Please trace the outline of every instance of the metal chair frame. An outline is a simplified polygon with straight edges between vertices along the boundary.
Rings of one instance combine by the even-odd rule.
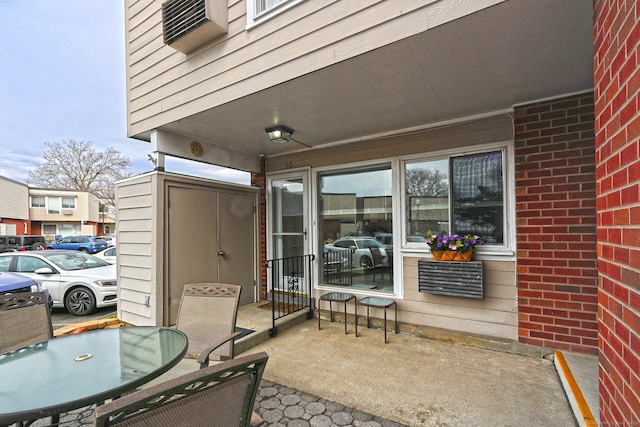
[[[210,356],[215,355],[218,360],[234,359],[234,341],[242,332],[235,332],[238,307],[242,286],[216,283],[185,284],[178,313],[176,327],[187,335],[189,342],[189,348],[185,358],[196,358],[201,367],[208,367]]]
[[[149,388],[138,391],[97,407],[95,414],[95,427],[101,427],[122,425],[129,427],[167,425],[188,425],[192,427],[208,426],[229,427],[250,427],[252,419],[252,413],[258,389],[268,357],[267,353],[261,352],[200,369]]]

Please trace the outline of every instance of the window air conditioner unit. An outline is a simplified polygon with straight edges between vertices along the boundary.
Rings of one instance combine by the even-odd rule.
[[[228,0],[169,0],[162,4],[163,39],[164,43],[177,50],[186,54],[228,32]]]
[[[73,214],[73,210],[62,210],[63,215],[71,215]]]

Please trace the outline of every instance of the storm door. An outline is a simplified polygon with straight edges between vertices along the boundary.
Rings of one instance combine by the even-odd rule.
[[[268,210],[269,243],[268,254],[268,289],[270,293],[279,294],[286,294],[290,297],[307,297],[310,292],[310,255],[308,215],[308,171],[303,171],[270,178],[268,182],[269,187]]]

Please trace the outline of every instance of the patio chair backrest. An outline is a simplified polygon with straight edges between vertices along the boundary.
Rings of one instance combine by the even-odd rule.
[[[183,332],[187,335],[189,343],[186,358],[198,358],[201,352],[218,340],[228,336],[235,331],[238,307],[241,290],[241,286],[215,283],[185,284],[177,318],[176,328]],[[218,356],[222,360],[234,357],[234,350],[233,339],[230,342],[219,347],[213,354]]]
[[[383,257],[381,253],[379,248],[374,246],[370,246],[369,249],[371,253],[373,260],[374,267],[382,266],[383,262]]]
[[[258,389],[268,357],[266,353],[262,352],[230,360],[204,368],[119,398],[96,408],[94,425],[98,427],[119,426],[135,427],[140,426],[174,426],[207,427],[211,426],[222,427],[250,427],[252,413]]]
[[[24,292],[19,293],[0,295],[0,353],[6,352],[50,339],[53,335],[50,310],[46,294],[42,292]]]

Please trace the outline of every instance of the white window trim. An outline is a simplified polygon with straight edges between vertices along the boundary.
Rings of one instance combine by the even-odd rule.
[[[464,155],[477,154],[485,152],[500,150],[504,152],[503,161],[506,174],[503,181],[504,189],[505,242],[501,245],[490,245],[478,247],[477,256],[504,257],[514,258],[516,254],[515,215],[515,180],[514,147],[513,141],[498,142],[436,151],[414,155],[400,157],[400,163],[399,167],[401,183],[399,191],[400,199],[399,206],[404,207],[406,202],[406,194],[401,190],[406,187],[404,170],[406,163],[422,160],[437,160]],[[419,257],[429,252],[428,248],[414,243],[406,243],[406,211],[402,208],[399,213],[401,232],[399,245],[400,251],[404,254],[412,253]]]
[[[55,229],[54,233],[47,233],[44,235],[55,235],[59,234],[58,231],[58,224],[54,223],[43,223],[42,225],[43,235],[44,233],[44,228],[47,227],[54,227]]]
[[[305,0],[286,0],[273,7],[262,12],[258,12],[257,1],[259,0],[247,0],[247,21],[245,29],[248,30],[274,17]]]
[[[70,196],[61,196],[60,199],[61,209],[64,210],[76,210],[77,208],[77,197],[73,196],[69,197]],[[64,199],[72,200],[73,202],[73,207],[64,207],[63,204]]]
[[[62,214],[62,210],[61,203],[62,205],[61,197],[57,196],[47,196],[46,199],[46,214],[49,215],[60,215]],[[50,201],[54,199],[57,199],[59,203],[58,208],[58,213],[52,213],[52,211],[50,205]]]
[[[302,177],[304,182],[303,185],[306,185],[309,193],[313,192],[311,187],[312,177],[311,168],[307,167],[292,169],[267,175],[266,180],[266,190],[265,194],[266,200],[266,236],[273,236],[273,205],[272,182],[275,180],[283,180]],[[312,210],[314,205],[313,200],[303,199],[303,209],[307,212],[308,218],[306,218],[304,226],[307,230],[307,246],[309,251],[312,252],[316,249],[312,245],[314,242],[314,227],[315,221],[312,220],[314,214]],[[269,237],[266,247],[267,251],[267,259],[274,257],[274,250],[272,246],[273,242]]]
[[[30,196],[30,208],[37,209],[45,209],[46,207],[46,199],[48,199],[44,196]],[[44,202],[44,206],[34,206],[33,203],[33,199],[36,198],[43,198]]]
[[[400,173],[399,168],[399,162],[397,157],[393,158],[381,158],[373,160],[363,161],[312,168],[311,173],[310,193],[311,201],[311,215],[313,227],[313,239],[311,247],[314,251],[320,247],[320,237],[318,231],[318,193],[319,175],[324,172],[330,172],[339,170],[385,164],[390,163],[392,178],[392,195],[401,188],[398,177]],[[348,292],[363,296],[373,296],[377,297],[388,296],[400,299],[404,299],[404,287],[401,283],[402,281],[401,260],[396,259],[401,257],[394,257],[393,276],[394,289],[392,294],[376,291],[371,291],[359,288],[350,288]],[[322,259],[322,255],[315,258],[317,263],[314,273],[314,289],[321,291],[336,291],[343,288],[333,286],[320,284],[319,279]],[[394,245],[396,242],[397,236],[395,236],[402,225],[394,220],[393,223]],[[394,218],[399,215],[398,211],[399,207],[395,200],[392,210]]]
[[[504,186],[505,220],[505,241],[503,245],[491,245],[478,248],[477,259],[515,260],[516,251],[515,208],[515,175],[514,142],[510,140],[469,146],[403,156],[381,158],[370,160],[310,168],[309,183],[310,211],[310,249],[313,253],[320,247],[318,231],[318,178],[321,173],[343,169],[356,168],[377,164],[390,163],[392,175],[392,195],[396,196],[393,207],[394,219],[393,223],[394,247],[399,248],[399,256],[394,257],[393,276],[394,290],[392,297],[404,299],[403,272],[403,257],[423,258],[430,253],[428,247],[404,242],[406,238],[406,213],[404,208],[406,200],[404,167],[406,163],[421,160],[435,160],[470,154],[475,154],[499,150],[504,152],[503,158],[505,171]],[[314,275],[314,289],[320,291],[335,291],[337,287],[319,284],[319,264],[316,264]],[[349,291],[364,296],[380,296],[380,293],[363,289],[353,289]],[[284,177],[290,171],[267,174],[268,179]],[[316,262],[320,263],[321,257],[317,257]]]

